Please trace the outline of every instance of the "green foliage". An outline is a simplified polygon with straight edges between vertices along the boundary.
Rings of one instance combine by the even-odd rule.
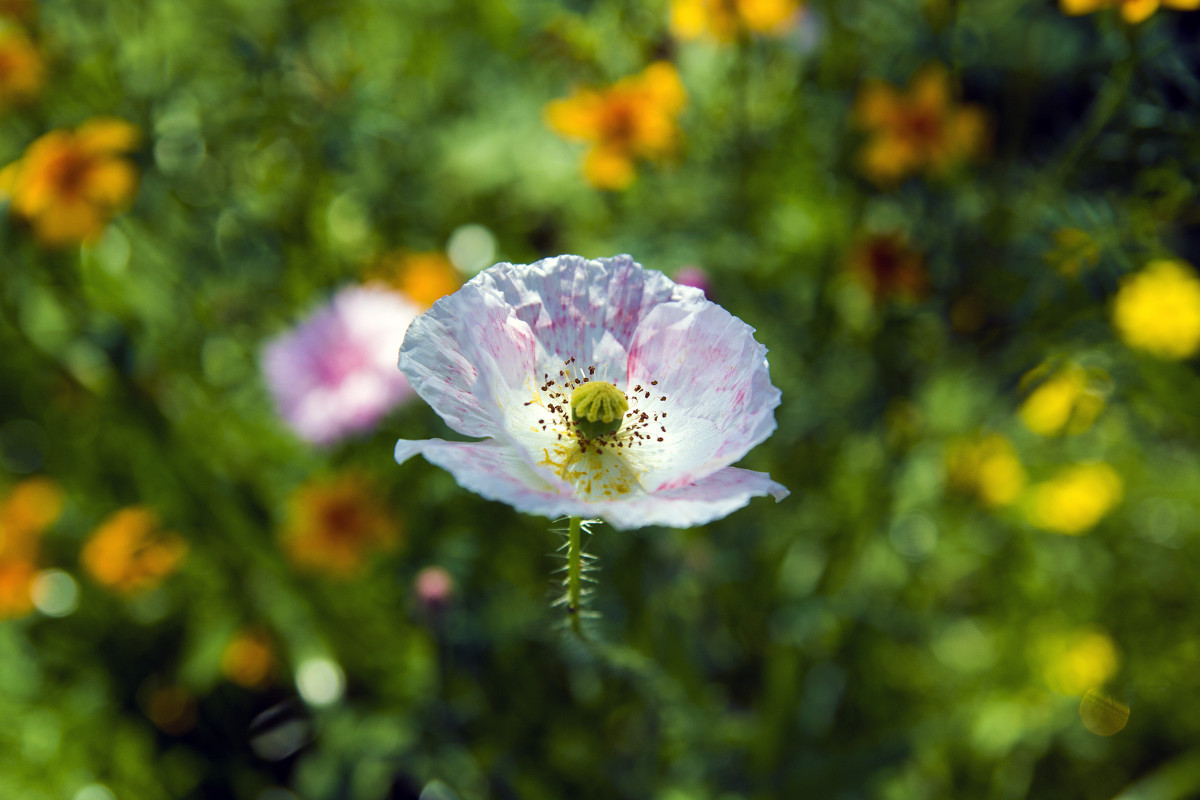
[[[41,3],[20,25],[46,58],[46,80],[35,98],[0,107],[0,165],[17,160],[38,136],[106,116],[139,126],[137,198],[83,246],[47,247],[14,207],[0,223],[0,493],[37,474],[64,488],[65,511],[44,533],[36,568],[62,570],[76,593],[0,624],[0,796],[23,798],[433,799],[607,797],[701,800],[1084,797],[1187,798],[1200,792],[1196,615],[1200,614],[1200,425],[1195,358],[1165,362],[1125,344],[1111,314],[1123,277],[1160,258],[1200,264],[1199,15],[1166,9],[1133,27],[1111,10],[1076,17],[1031,0],[811,0],[796,29],[723,42],[674,38],[666,3],[238,0]],[[792,489],[780,505],[764,500],[698,530],[594,528],[587,544],[598,568],[585,640],[564,625],[550,524],[473,495],[420,458],[397,467],[389,457],[395,439],[453,435],[419,399],[399,407],[370,432],[325,449],[304,444],[277,417],[260,370],[262,344],[308,315],[341,286],[362,281],[387,252],[446,251],[469,273],[478,254],[519,263],[554,254],[632,254],[650,269],[704,268],[712,298],[757,328],[783,396],[776,433],[744,460]],[[604,87],[663,58],[675,64],[688,95],[673,156],[641,161],[630,189],[600,192],[583,178],[583,148],[548,128],[543,107],[582,86]],[[856,104],[881,80],[898,93],[931,61],[946,67],[950,107],[981,110],[989,142],[978,156],[876,182],[861,160],[873,132],[856,120]],[[299,571],[281,546],[298,488],[343,473],[362,476],[404,534],[349,578]],[[147,505],[188,543],[180,568],[143,592],[117,593],[92,576],[81,554],[90,536],[115,510]],[[1070,464],[1106,462],[1121,479],[1120,493],[1079,536],[1036,525],[1044,486]],[[1100,411],[1079,428],[1041,436],[1022,423],[1021,404],[1064,365],[1082,366]],[[890,234],[916,255],[922,285],[907,293],[849,266],[857,247]],[[264,631],[273,658],[262,681],[231,679],[228,645],[244,630]],[[1083,726],[1077,707],[1089,687],[1130,708],[1127,727],[1105,738]],[[1008,441],[1019,472],[1007,501],[979,454],[988,435]],[[417,585],[428,566],[442,567],[454,582],[448,598],[422,599]],[[1090,489],[1062,501],[1073,510],[1096,499]]]

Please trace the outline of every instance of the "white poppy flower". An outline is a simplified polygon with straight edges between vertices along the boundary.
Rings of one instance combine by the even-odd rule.
[[[730,466],[773,432],[780,391],[770,383],[765,347],[753,338],[753,328],[707,299],[699,289],[677,285],[660,272],[644,269],[628,256],[594,260],[565,255],[526,265],[496,264],[412,322],[400,350],[399,367],[418,394],[457,432],[485,439],[478,442],[398,441],[394,456],[401,464],[416,453],[451,472],[463,487],[526,512],[548,516],[598,517],[621,529],[653,525],[688,527],[723,517],[761,494],[783,499],[789,492],[767,475]]]

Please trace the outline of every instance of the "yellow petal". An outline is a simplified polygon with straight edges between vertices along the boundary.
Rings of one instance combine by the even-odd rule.
[[[952,152],[950,155],[953,160],[972,159],[982,156],[988,148],[988,131],[987,118],[982,110],[973,106],[966,106],[955,110],[949,122],[949,139]]]
[[[600,123],[602,102],[595,92],[581,91],[569,98],[550,102],[545,107],[544,116],[546,124],[554,131],[564,136],[586,140],[596,140],[601,136]]]
[[[758,33],[781,33],[797,20],[798,4],[795,0],[740,0],[738,7],[742,19],[749,30]]]
[[[880,134],[865,145],[860,155],[860,166],[865,175],[876,184],[887,186],[894,183],[914,170],[919,160],[918,155],[908,143],[899,138]]]
[[[1195,10],[1200,9],[1200,0],[1162,0],[1163,5],[1176,9],[1183,10]]]
[[[111,208],[119,208],[125,206],[132,198],[136,191],[138,180],[137,172],[131,163],[122,159],[106,159],[96,163],[88,173],[84,193],[89,201]]]
[[[11,198],[15,191],[18,183],[21,166],[21,162],[17,161],[9,164],[0,170],[0,199],[4,199]]]
[[[135,126],[125,121],[113,118],[95,118],[86,122],[78,128],[76,133],[80,146],[91,152],[126,152],[137,148],[141,138],[140,130]]]
[[[689,40],[698,38],[704,34],[707,28],[708,17],[703,0],[673,0],[670,12],[670,26],[674,35],[679,38]]]
[[[663,111],[674,112],[682,108],[686,100],[686,91],[675,67],[670,62],[658,61],[647,67],[640,75],[639,85],[652,101],[657,104]]]
[[[872,81],[864,85],[859,93],[853,113],[856,123],[862,127],[873,128],[889,126],[895,118],[898,102],[898,95],[892,87],[882,82]]]
[[[1121,14],[1124,20],[1130,24],[1136,24],[1142,22],[1154,13],[1158,8],[1159,4],[1159,0],[1122,0],[1121,7]]]
[[[653,158],[664,156],[672,150],[676,139],[677,126],[673,118],[652,109],[649,113],[644,113],[637,118],[634,132],[632,136],[631,146],[642,156]]]
[[[1113,0],[1060,0],[1060,10],[1064,13],[1070,15],[1081,15],[1091,13],[1105,7],[1113,5]]]
[[[912,79],[910,89],[910,94],[913,104],[918,107],[941,112],[949,105],[950,84],[949,77],[946,71],[941,65],[931,64],[921,69]]]
[[[633,181],[636,175],[633,163],[626,153],[613,148],[594,147],[588,154],[584,163],[584,173],[589,182],[597,188],[615,190],[627,188]]]
[[[51,246],[61,246],[80,243],[99,234],[103,229],[106,221],[93,204],[81,199],[64,200],[54,204],[32,219],[36,235],[45,244]]]

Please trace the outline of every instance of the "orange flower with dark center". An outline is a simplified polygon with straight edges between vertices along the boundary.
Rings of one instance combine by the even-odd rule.
[[[28,613],[33,607],[31,588],[38,570],[36,562],[39,554],[41,535],[60,515],[63,503],[63,492],[56,483],[46,478],[38,477],[23,481],[13,488],[0,506],[0,617],[12,617]]]
[[[868,140],[860,155],[861,168],[868,178],[880,185],[892,184],[906,176],[917,172],[938,173],[946,172],[965,161],[980,157],[985,150],[987,137],[986,121],[982,111],[975,106],[959,106],[952,100],[949,76],[941,66],[933,65],[914,75],[907,92],[901,93],[888,84],[877,82],[868,83],[860,93],[854,112],[855,123],[867,132]]]
[[[349,577],[360,571],[365,564],[369,553],[394,547],[399,538],[399,526],[387,513],[364,480],[356,475],[347,475],[331,482],[310,484],[299,489],[292,497],[289,520],[281,535],[285,551],[297,566],[339,577]]]
[[[928,286],[928,275],[921,255],[909,247],[902,235],[891,233],[873,235],[858,243],[851,251],[847,260],[847,269],[868,288],[877,302],[881,302],[891,297],[918,299],[926,293]]]
[[[184,540],[176,533],[162,530],[158,517],[153,511],[141,506],[132,506],[120,510],[111,515],[91,534],[81,553],[81,563],[96,581],[107,588],[120,594],[132,594],[152,588],[177,569],[188,549]]]
[[[125,155],[136,147],[140,137],[137,129],[128,123],[113,119],[93,119],[75,131],[55,130],[43,136],[31,144],[21,159],[0,170],[0,196],[10,196],[12,213],[29,220],[38,238],[47,245],[59,246],[87,241],[98,237],[110,219],[131,202],[136,191],[138,179],[136,169]]]
[[[42,86],[44,78],[44,68],[43,61],[37,50],[25,34],[18,29],[0,26],[0,107],[32,98]]]
[[[584,173],[589,182],[601,189],[622,189],[628,187],[636,176],[635,159],[662,160],[674,152],[678,136],[677,118],[686,100],[686,93],[674,65],[660,61],[653,64],[637,75],[626,77],[607,89],[598,90],[588,89],[580,90],[568,98],[549,103],[545,110],[547,124],[560,135],[592,143],[592,147],[585,158]]]

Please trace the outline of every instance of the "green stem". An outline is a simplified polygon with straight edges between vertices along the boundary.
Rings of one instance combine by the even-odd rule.
[[[1089,111],[1087,119],[1071,147],[1060,160],[1056,168],[1050,172],[1051,178],[1046,184],[1047,188],[1058,188],[1063,184],[1076,163],[1095,142],[1123,103],[1129,99],[1131,86],[1138,60],[1136,40],[1130,26],[1125,26],[1127,41],[1128,53],[1114,64],[1111,72],[1098,92]]]
[[[571,517],[568,531],[567,574],[567,609],[572,629],[577,635],[582,635],[580,623],[581,610],[582,576],[581,532],[583,520],[579,517]]]

